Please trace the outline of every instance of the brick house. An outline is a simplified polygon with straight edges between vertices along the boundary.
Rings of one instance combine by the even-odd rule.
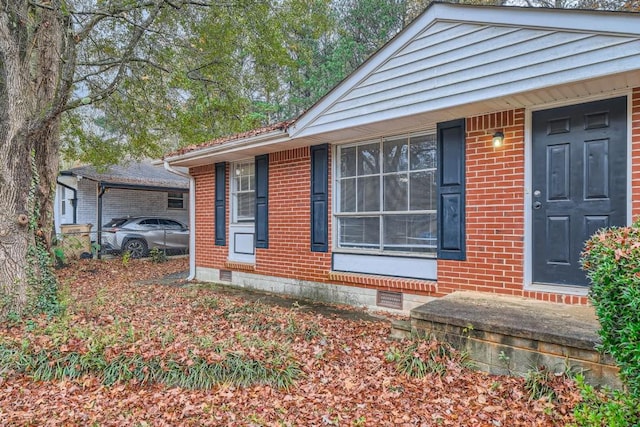
[[[298,119],[186,148],[165,157],[167,167],[189,167],[193,194],[192,277],[324,300],[407,311],[430,300],[462,289],[572,304],[585,304],[588,284],[578,262],[583,241],[599,227],[630,224],[640,213],[640,16],[636,13],[479,6],[435,3]]]

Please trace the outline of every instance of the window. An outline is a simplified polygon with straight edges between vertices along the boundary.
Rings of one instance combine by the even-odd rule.
[[[168,208],[171,209],[184,209],[184,193],[174,193],[170,192],[169,194],[168,192]]]
[[[61,202],[61,215],[66,215],[66,191],[65,187],[61,187],[61,194],[60,198]]]
[[[184,225],[177,221],[176,221],[169,219],[160,218],[159,217],[158,222],[163,229],[170,230],[182,230],[186,228]]]
[[[233,214],[232,219],[233,223],[253,221],[255,216],[255,166],[253,161],[246,161],[234,164],[231,186]]]
[[[382,252],[434,253],[436,249],[436,214],[437,198],[436,175],[436,134],[418,134],[406,136],[386,138],[337,148],[337,198],[336,209],[338,248],[359,249]]]

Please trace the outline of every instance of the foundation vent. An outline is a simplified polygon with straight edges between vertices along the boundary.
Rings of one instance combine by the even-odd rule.
[[[403,304],[403,295],[401,292],[381,291],[377,291],[377,300],[376,302],[378,306],[395,309],[402,310]]]
[[[232,282],[232,271],[230,270],[220,270],[219,273],[219,280],[221,281],[228,282]]]

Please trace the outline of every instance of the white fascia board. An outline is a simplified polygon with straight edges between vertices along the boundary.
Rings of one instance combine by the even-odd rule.
[[[481,6],[447,3],[433,3],[417,18],[313,106],[296,121],[289,129],[289,135],[294,138],[337,102],[346,94],[369,76],[417,36],[438,22],[455,22],[527,28],[545,29],[553,31],[572,31],[589,32],[595,34],[610,34],[632,36],[640,36],[640,13],[546,8],[517,7],[513,6]]]
[[[430,15],[433,20],[495,25],[514,27],[545,29],[555,31],[568,31],[589,32],[595,34],[604,34],[630,36],[640,36],[640,13],[573,9],[544,8],[540,7],[536,8],[511,6],[490,7],[456,4],[436,4],[433,10],[427,10],[426,15]],[[444,9],[436,8],[438,5]]]
[[[226,155],[263,147],[285,142],[290,140],[289,134],[285,131],[277,131],[240,139],[232,140],[208,147],[191,151],[184,154],[168,157],[164,160],[171,165],[181,165],[182,163],[197,162],[199,163],[205,160],[211,159],[211,161],[222,158]]]

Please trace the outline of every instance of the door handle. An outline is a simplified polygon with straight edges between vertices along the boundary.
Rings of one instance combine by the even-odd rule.
[[[539,201],[535,201],[533,204],[533,209],[537,209],[536,210],[541,208],[542,207],[542,203]]]

